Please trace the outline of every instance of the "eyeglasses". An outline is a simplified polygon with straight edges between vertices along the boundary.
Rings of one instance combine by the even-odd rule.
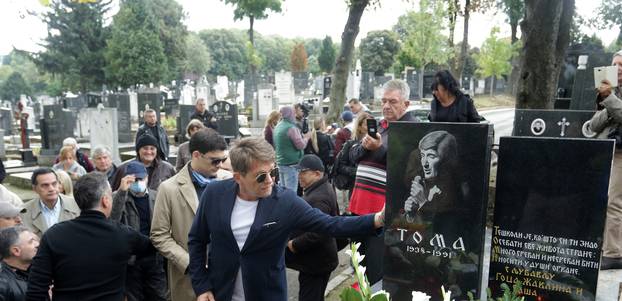
[[[266,181],[268,175],[273,178],[277,178],[279,170],[278,171],[278,167],[276,167],[274,168],[268,172],[264,172],[260,173],[256,176],[256,179],[257,183],[262,183]]]
[[[218,166],[220,164],[225,162],[228,158],[228,157],[224,156],[226,157],[220,158],[213,158],[207,157],[207,159],[211,160],[211,164],[214,166]]]

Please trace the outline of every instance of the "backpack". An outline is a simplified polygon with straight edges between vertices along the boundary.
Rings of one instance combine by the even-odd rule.
[[[351,190],[354,186],[355,177],[349,174],[345,174],[339,171],[341,166],[342,170],[344,168],[351,168],[356,170],[356,166],[349,161],[349,153],[351,148],[355,142],[354,140],[350,140],[345,143],[340,151],[334,159],[334,163],[331,170],[330,177],[333,183],[337,189],[344,190]]]

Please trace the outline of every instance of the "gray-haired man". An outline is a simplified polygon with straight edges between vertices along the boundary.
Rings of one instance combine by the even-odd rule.
[[[105,146],[96,146],[91,153],[92,159],[94,163],[95,167],[95,171],[103,173],[107,175],[108,181],[112,186],[112,180],[115,173],[118,167],[113,163],[112,159],[112,155],[110,149]]]

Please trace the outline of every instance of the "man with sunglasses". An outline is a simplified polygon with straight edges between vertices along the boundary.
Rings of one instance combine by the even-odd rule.
[[[213,129],[204,128],[193,134],[189,142],[189,151],[191,155],[191,161],[184,166],[177,174],[164,182],[160,185],[154,210],[150,236],[154,245],[164,257],[168,258],[168,277],[172,301],[197,300],[186,272],[189,263],[188,244],[188,234],[199,203],[199,198],[208,184],[213,181],[231,177],[231,173],[222,169],[222,164],[227,158],[225,151],[227,147],[225,140]]]
[[[188,237],[188,247],[190,255],[189,271],[192,279],[192,285],[199,301],[222,301],[251,299],[261,301],[287,301],[287,286],[284,259],[284,252],[291,232],[295,229],[326,234],[330,236],[359,236],[380,234],[384,223],[384,211],[359,217],[347,217],[331,216],[311,207],[307,202],[297,196],[295,191],[275,185],[275,178],[278,173],[275,167],[275,150],[261,137],[252,137],[239,140],[229,153],[233,170],[233,178],[211,184],[206,188],[200,199],[200,204]],[[206,254],[209,243],[209,256]]]

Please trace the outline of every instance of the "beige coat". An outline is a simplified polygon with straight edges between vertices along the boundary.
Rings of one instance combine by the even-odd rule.
[[[32,230],[34,234],[40,237],[47,231],[48,227],[41,211],[40,202],[40,198],[36,198],[24,204],[26,211],[20,214],[22,219],[22,224]],[[80,215],[80,210],[74,199],[65,195],[59,194],[61,210],[58,222],[74,219]]]
[[[172,301],[195,301],[196,297],[193,291],[189,275],[184,274],[189,264],[188,243],[188,236],[198,205],[198,198],[188,168],[188,163],[174,176],[161,183],[159,187],[153,213],[150,237],[154,245],[164,257],[168,258],[168,277]],[[224,178],[231,177],[231,173],[219,171],[217,178]]]

